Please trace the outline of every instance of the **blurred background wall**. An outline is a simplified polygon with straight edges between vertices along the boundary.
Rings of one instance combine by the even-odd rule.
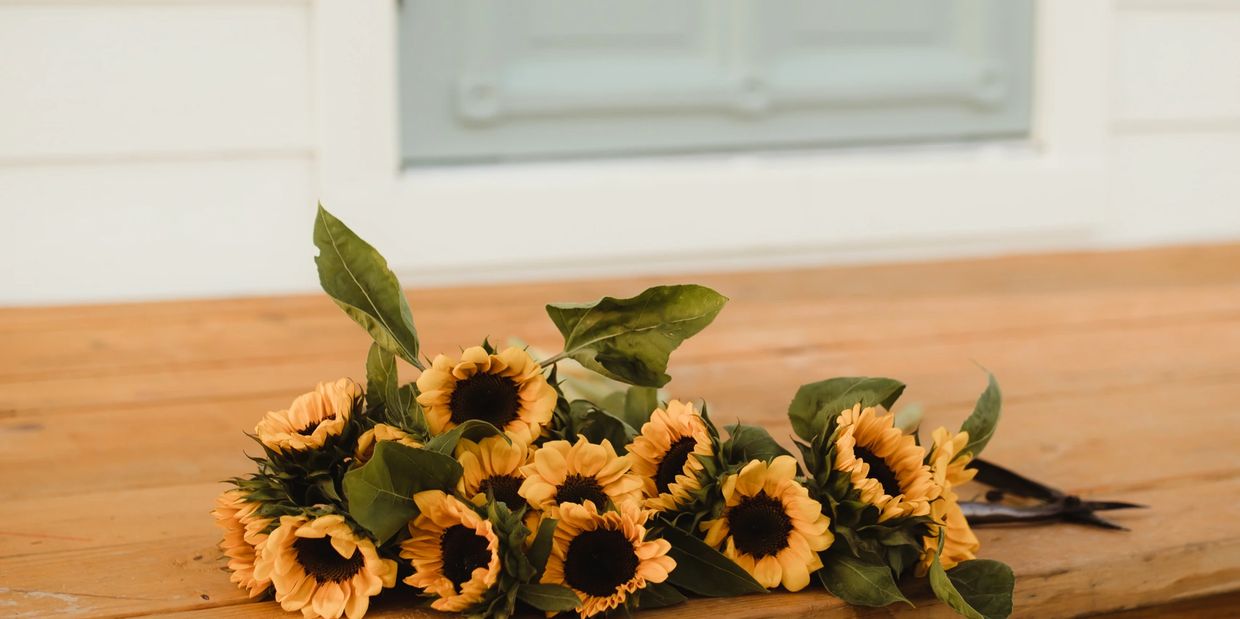
[[[0,207],[5,221],[0,251],[0,304],[28,304],[277,293],[316,289],[309,228],[319,198],[383,251],[411,285],[689,269],[734,268],[1234,240],[1240,237],[1240,4],[1231,0],[1047,0],[1033,5],[1031,138],[890,140],[839,149],[723,149],[717,153],[483,161],[404,167],[408,152],[401,107],[420,86],[410,82],[409,64],[447,62],[445,58],[409,57],[407,10],[452,11],[447,4],[359,0],[0,0]],[[964,14],[986,3],[956,2]],[[542,2],[544,14],[555,14],[555,2]],[[458,3],[476,12],[488,3]]]

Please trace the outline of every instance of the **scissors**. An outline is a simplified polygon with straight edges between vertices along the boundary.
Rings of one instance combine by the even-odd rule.
[[[985,502],[961,502],[960,506],[970,524],[975,525],[1060,520],[1115,530],[1129,530],[1098,516],[1095,512],[1125,509],[1144,508],[1148,506],[1133,503],[1116,501],[1088,501],[1033,480],[988,461],[976,459],[969,464],[978,471],[974,480],[993,488],[985,494]],[[1034,505],[1012,505],[1001,502],[1009,496],[1020,497],[1036,501]]]

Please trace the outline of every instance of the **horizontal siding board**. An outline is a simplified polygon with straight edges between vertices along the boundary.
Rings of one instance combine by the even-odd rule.
[[[1159,244],[1183,242],[1232,240],[1240,237],[1240,207],[1236,204],[1240,191],[1240,177],[1237,173],[1237,163],[1240,159],[1240,131],[1209,133],[1129,135],[1117,135],[1114,140],[1113,160],[1114,188],[1110,207],[1112,211],[1105,234],[1108,241],[1124,244]]]
[[[314,290],[316,281],[309,230],[314,210],[310,158],[56,166],[0,167],[0,201],[6,213],[6,241],[0,244],[0,303],[55,303],[87,300],[113,300]]]
[[[1166,10],[1122,10],[1117,13],[1116,44],[1116,121],[1130,127],[1134,121],[1183,121],[1190,123],[1203,120],[1240,119],[1240,66],[1235,62],[1240,56],[1240,2],[1235,2],[1233,10],[1174,9],[1170,3]]]
[[[312,148],[310,8],[307,4],[173,3],[0,4],[0,83],[20,91],[20,95],[0,98],[0,164],[122,157],[307,149]]]

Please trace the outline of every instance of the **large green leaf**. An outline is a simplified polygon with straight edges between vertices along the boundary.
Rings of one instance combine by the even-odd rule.
[[[314,225],[314,241],[319,250],[316,261],[322,288],[351,318],[368,331],[376,343],[417,367],[421,367],[418,340],[407,301],[394,274],[389,268],[386,261],[378,252],[320,205]]]
[[[988,372],[988,386],[980,396],[971,415],[962,424],[961,430],[969,433],[969,441],[960,453],[970,453],[977,458],[991,439],[997,427],[1001,414],[1002,395],[998,384],[994,376]]]
[[[1001,562],[986,560],[976,560],[959,563],[950,573],[945,571],[936,555],[930,566],[928,574],[930,585],[936,596],[961,615],[970,619],[1005,619],[1011,614],[1014,583],[1014,575],[1010,568]]]
[[[517,597],[522,601],[539,610],[552,612],[569,611],[576,609],[582,602],[570,588],[561,585],[549,584],[523,583],[518,586]]]
[[[728,457],[730,463],[737,464],[746,463],[752,460],[758,460],[769,461],[781,455],[792,455],[778,443],[765,428],[737,423],[729,428],[729,439],[723,443],[722,450]]]
[[[621,299],[607,297],[590,304],[548,304],[547,312],[565,339],[563,356],[572,358],[593,371],[630,384],[651,387],[661,387],[671,379],[666,371],[670,354],[685,340],[709,325],[728,299],[707,287],[695,285],[654,286],[633,298]]]
[[[873,607],[883,607],[896,602],[904,602],[912,605],[900,590],[895,581],[891,569],[885,565],[865,562],[841,551],[824,556],[823,561],[824,566],[819,573],[819,579],[832,594],[853,605]]]
[[[877,377],[839,377],[804,385],[798,389],[789,407],[788,413],[794,432],[801,438],[808,441],[818,434],[831,418],[859,403],[864,407],[881,406],[889,410],[902,393],[906,385],[893,379]]]
[[[695,537],[679,529],[669,526],[664,529],[662,536],[672,545],[668,555],[676,561],[676,567],[669,575],[668,582],[682,589],[707,597],[728,597],[753,593],[765,593],[766,589],[733,561]]]
[[[425,449],[409,447],[394,441],[383,441],[376,444],[374,454],[366,464],[350,471],[344,476],[343,487],[350,516],[377,537],[380,543],[387,541],[419,513],[412,497],[418,492],[436,489],[451,493],[462,474],[462,467],[451,457]]]

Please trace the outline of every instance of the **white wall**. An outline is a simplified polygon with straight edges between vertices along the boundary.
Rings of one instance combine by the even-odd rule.
[[[5,232],[0,251],[0,305],[267,293],[316,289],[309,229],[320,182],[316,48],[323,29],[311,0],[0,0],[0,208]],[[1240,23],[1240,0],[1116,0],[1113,6],[1113,94],[1108,160],[1111,190],[1101,222],[1086,234],[1063,238],[1028,238],[1018,249],[1127,246],[1240,239]],[[898,244],[871,246],[858,256],[867,260],[999,251],[1013,245],[987,246],[946,240],[914,249]],[[767,260],[757,254],[669,261],[652,254],[650,268],[735,268]],[[480,278],[514,278],[550,272],[540,265],[503,265]],[[354,221],[360,205],[334,205],[365,231],[381,231],[382,222]],[[805,252],[802,262],[850,257]],[[881,174],[883,157],[868,162]]]
[[[315,196],[311,53],[311,3],[303,1],[251,0],[35,0],[20,2],[0,1],[0,211],[4,219],[0,256],[0,303],[36,303],[311,290],[316,282],[309,243]]]

